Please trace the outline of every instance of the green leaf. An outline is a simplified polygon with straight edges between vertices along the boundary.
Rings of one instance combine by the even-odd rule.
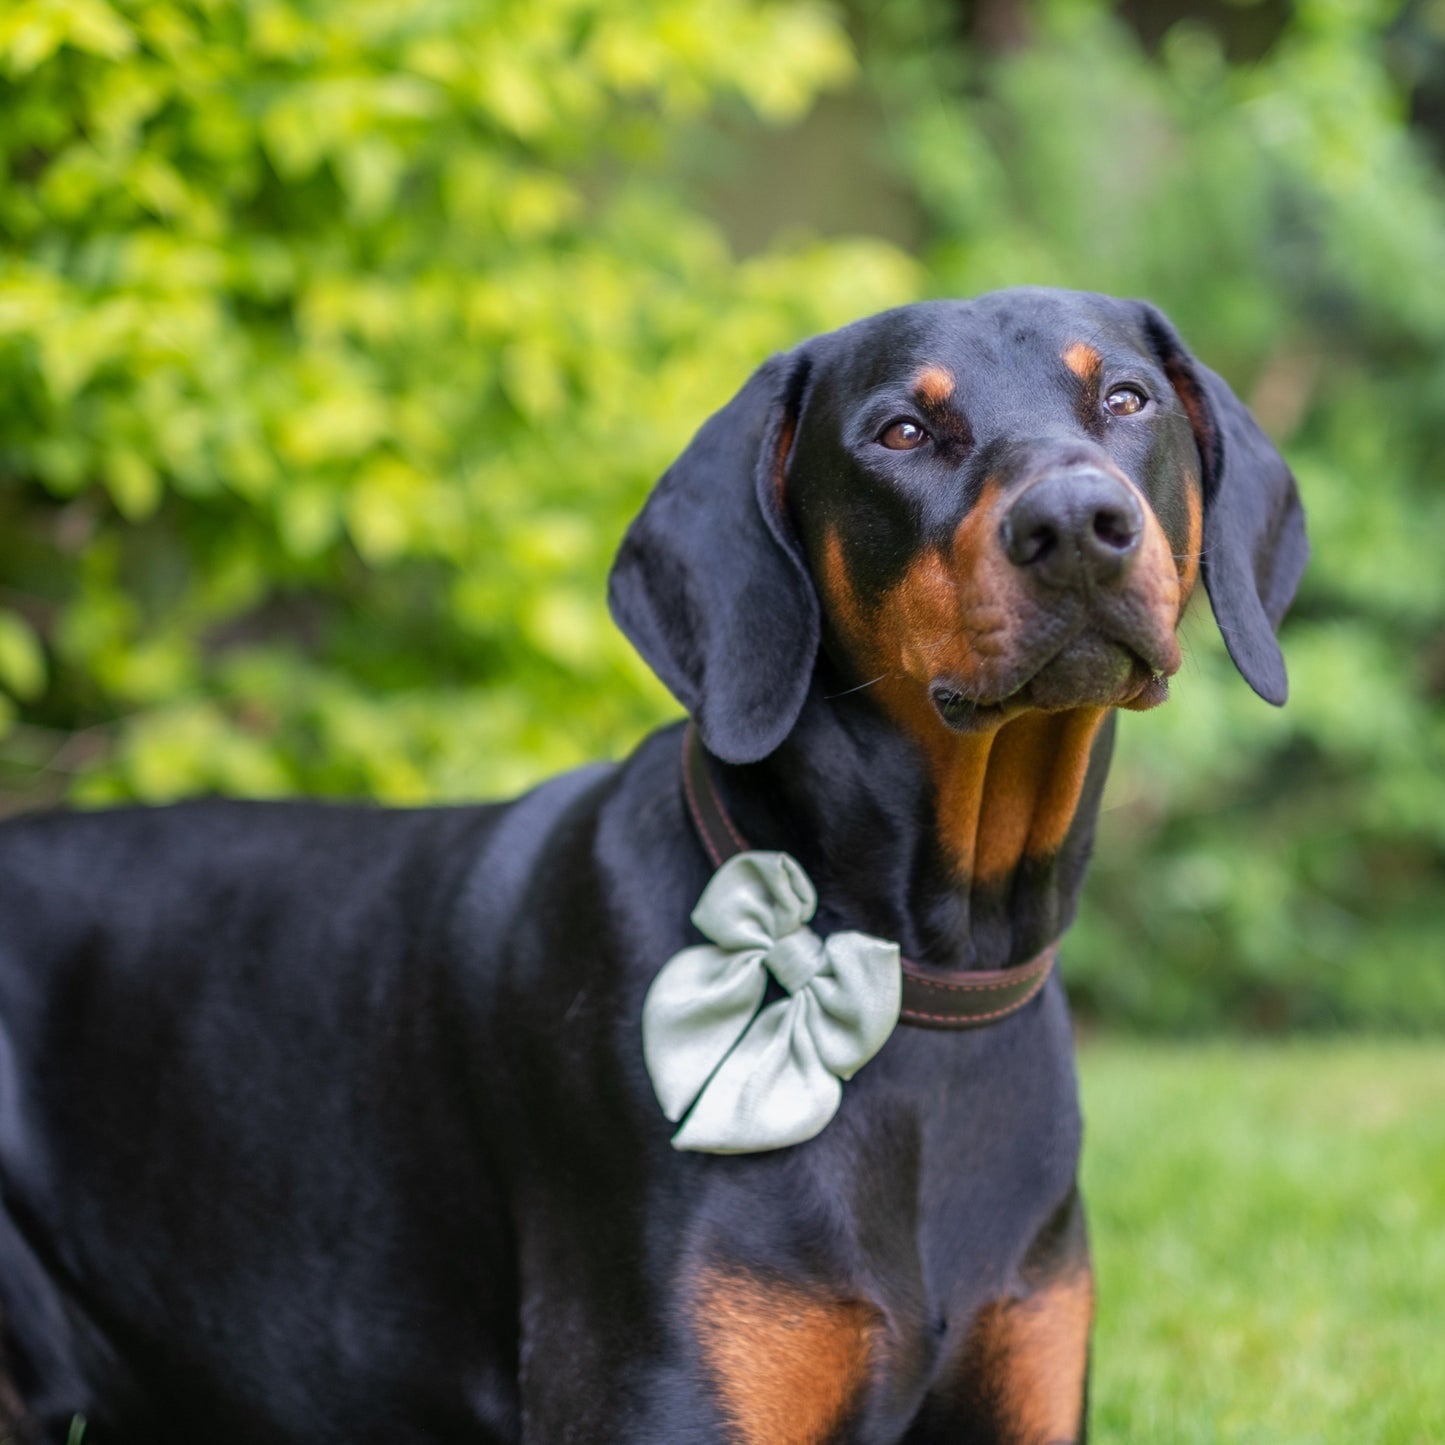
[[[0,610],[0,683],[17,698],[27,702],[36,699],[45,690],[47,671],[44,652],[36,635],[28,623],[13,611]]]
[[[155,468],[147,458],[134,450],[120,449],[111,454],[106,464],[105,485],[122,515],[129,521],[139,521],[152,514],[160,502],[162,494],[161,480]]]

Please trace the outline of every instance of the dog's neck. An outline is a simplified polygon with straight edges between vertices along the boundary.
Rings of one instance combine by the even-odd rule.
[[[1058,937],[1074,916],[1112,746],[1112,713],[1027,714],[987,735],[910,735],[867,690],[841,694],[821,668],[797,725],[777,752],[757,764],[712,767],[720,798],[751,846],[793,852],[812,877],[819,891],[821,928],[853,927],[897,940],[906,956],[937,966],[995,968],[1024,962]]]

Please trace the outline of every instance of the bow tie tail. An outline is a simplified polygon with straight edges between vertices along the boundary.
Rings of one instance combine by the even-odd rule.
[[[681,1118],[756,1015],[766,991],[766,975],[759,954],[741,957],[709,945],[700,945],[677,953],[653,980],[644,1002],[642,1038],[645,1062],[665,1118],[674,1123]]]
[[[763,1010],[715,1073],[672,1142],[675,1149],[725,1154],[759,1152],[790,1146],[814,1137],[832,1120],[840,1104],[842,1088],[839,1078],[825,1066],[808,1026],[807,998],[800,996],[775,1002]]]

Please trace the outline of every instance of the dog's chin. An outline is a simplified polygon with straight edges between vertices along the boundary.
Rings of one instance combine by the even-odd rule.
[[[1014,695],[1016,700],[1039,710],[1056,711],[1075,708],[1126,705],[1151,690],[1164,689],[1157,701],[1167,698],[1167,683],[1161,671],[1153,667],[1127,645],[1094,635],[1087,635],[1076,640],[1036,672]]]
[[[1128,645],[1095,633],[1086,633],[1076,639],[1001,694],[978,696],[947,678],[935,682],[931,690],[933,704],[944,724],[959,733],[984,731],[1028,710],[1056,712],[1086,707],[1122,707],[1139,712],[1166,702],[1169,694],[1168,675],[1178,667],[1177,653],[1152,662]]]

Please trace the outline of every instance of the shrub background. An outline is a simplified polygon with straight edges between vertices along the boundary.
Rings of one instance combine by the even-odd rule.
[[[494,796],[590,755],[619,754],[674,707],[606,621],[602,578],[626,518],[692,431],[770,350],[891,303],[1028,282],[1150,296],[1252,405],[1295,465],[1310,512],[1315,558],[1284,639],[1294,694],[1275,714],[1231,674],[1205,610],[1187,623],[1189,661],[1169,707],[1125,723],[1086,912],[1070,939],[1068,977],[1081,1008],[1108,1022],[1160,1029],[1445,1026],[1445,486],[1445,5],[1344,0],[1219,5],[902,1],[842,9],[755,0],[410,0],[287,4],[274,0],[8,0],[0,24],[0,808],[203,793],[360,795],[395,802]]]

